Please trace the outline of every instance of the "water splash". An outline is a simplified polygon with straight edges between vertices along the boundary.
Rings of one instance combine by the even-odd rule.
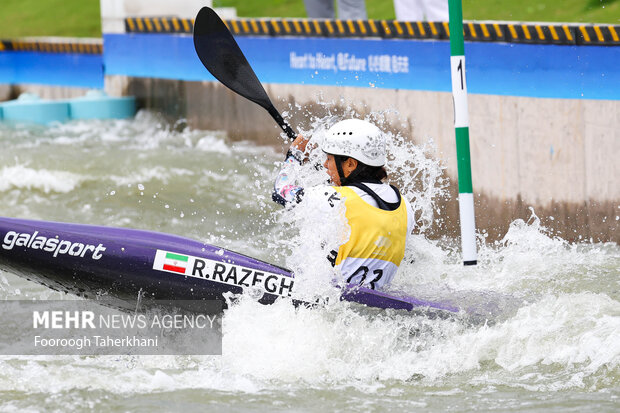
[[[88,180],[88,176],[81,176],[77,174],[59,170],[35,169],[20,164],[12,166],[6,166],[0,169],[0,192],[8,191],[12,189],[17,189],[30,191],[34,191],[38,190],[48,194],[52,192],[63,193],[67,193],[79,187],[82,182]]]
[[[410,238],[406,260],[392,285],[417,296],[446,298],[481,315],[478,324],[464,318],[436,319],[395,311],[379,311],[336,300],[313,309],[295,308],[285,299],[272,306],[261,306],[248,296],[238,301],[224,316],[224,355],[213,357],[30,357],[0,356],[1,409],[35,410],[44,404],[60,410],[90,406],[103,410],[116,410],[121,399],[123,410],[168,402],[172,399],[189,409],[205,401],[224,408],[234,399],[242,411],[273,407],[274,400],[288,410],[304,405],[309,410],[377,408],[409,409],[426,405],[429,410],[444,411],[459,406],[499,408],[540,406],[565,409],[567,395],[588,406],[592,403],[612,411],[620,386],[620,324],[620,248],[615,244],[569,243],[548,233],[534,213],[528,221],[514,221],[501,242],[479,245],[480,266],[465,269],[458,258],[458,243],[454,240],[429,240],[425,235],[437,197],[443,196],[442,167],[430,159],[431,147],[417,147],[403,137],[392,135],[390,174],[402,177],[399,183],[416,206],[422,232]],[[135,121],[78,122],[41,129],[0,129],[4,149],[0,157],[0,171],[20,165],[16,175],[54,171],[72,174],[75,181],[62,192],[57,174],[47,193],[43,184],[28,186],[14,182],[0,193],[3,215],[143,228],[189,236],[306,272],[309,293],[322,292],[329,278],[322,240],[335,238],[314,229],[327,225],[315,211],[298,209],[290,215],[271,203],[270,196],[274,177],[282,156],[270,148],[261,148],[249,143],[231,143],[219,134],[166,125],[155,116],[142,112]],[[4,299],[60,298],[60,294],[5,272],[0,275],[0,293]],[[309,186],[324,182],[325,176],[310,163],[304,177]],[[318,136],[342,114],[321,118],[309,133]]]

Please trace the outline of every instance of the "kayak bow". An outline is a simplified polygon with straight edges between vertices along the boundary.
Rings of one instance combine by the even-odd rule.
[[[92,299],[105,298],[108,304],[130,311],[136,308],[137,300],[220,300],[226,305],[224,295],[250,292],[261,304],[271,304],[280,298],[292,298],[294,303],[300,303],[293,294],[295,280],[291,272],[281,267],[215,246],[179,236],[142,230],[9,218],[0,217],[0,267],[53,289]],[[428,309],[458,312],[454,306],[355,286],[343,290],[340,298],[372,307],[411,310]]]

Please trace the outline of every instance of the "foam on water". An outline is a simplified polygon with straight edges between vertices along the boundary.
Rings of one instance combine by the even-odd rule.
[[[30,168],[23,165],[17,165],[0,168],[0,191],[4,192],[16,188],[31,191],[39,190],[48,193],[52,192],[65,193],[72,191],[82,182],[88,178],[70,172]]]
[[[109,410],[126,410],[127,406],[158,405],[172,401],[189,408],[206,403],[225,406],[235,400],[240,410],[280,407],[312,411],[390,408],[403,410],[424,407],[437,411],[483,408],[524,408],[564,410],[567,390],[577,405],[611,409],[620,394],[620,248],[615,244],[569,243],[549,233],[532,210],[530,220],[515,220],[502,240],[488,244],[480,237],[478,267],[462,267],[456,241],[427,239],[425,232],[438,218],[433,202],[445,193],[441,165],[431,158],[432,147],[416,147],[400,136],[392,135],[390,175],[399,176],[398,183],[413,204],[421,228],[409,240],[405,261],[392,287],[420,297],[451,301],[468,311],[447,320],[404,312],[375,310],[335,300],[317,308],[295,308],[285,299],[271,306],[258,305],[251,297],[243,297],[224,313],[223,356],[199,356],[0,357],[1,410],[36,410],[45,402],[57,410],[90,407]],[[282,210],[270,202],[273,179],[283,155],[248,143],[230,143],[220,134],[167,126],[149,113],[142,113],[133,121],[76,122],[44,129],[0,129],[5,149],[0,156],[0,215],[140,228],[182,234],[295,269],[304,295],[330,296],[333,273],[324,256],[341,228],[310,207]],[[55,299],[65,296],[4,272],[0,276],[0,299]],[[324,182],[325,174],[312,166],[321,159],[317,152],[301,177],[310,186]],[[336,117],[316,120],[313,135],[317,140]]]
[[[110,175],[109,179],[113,181],[116,185],[123,186],[136,184],[144,186],[143,183],[148,183],[155,180],[160,182],[166,185],[173,177],[190,176],[195,176],[194,172],[190,170],[182,168],[166,168],[159,166],[147,168],[141,168],[132,172],[129,174],[120,176],[118,175]]]

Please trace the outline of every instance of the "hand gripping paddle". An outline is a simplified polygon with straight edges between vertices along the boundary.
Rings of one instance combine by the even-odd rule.
[[[290,139],[295,139],[298,135],[284,120],[279,112],[273,105],[256,75],[225,24],[217,14],[210,7],[203,7],[195,18],[193,39],[197,54],[203,64],[211,74],[229,89],[266,109]]]

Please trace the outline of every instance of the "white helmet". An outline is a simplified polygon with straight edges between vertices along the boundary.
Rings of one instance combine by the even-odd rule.
[[[320,149],[329,154],[346,156],[350,157],[364,164],[375,167],[383,166],[386,162],[386,147],[385,136],[378,127],[369,122],[357,119],[349,119],[338,122],[328,130]]]

